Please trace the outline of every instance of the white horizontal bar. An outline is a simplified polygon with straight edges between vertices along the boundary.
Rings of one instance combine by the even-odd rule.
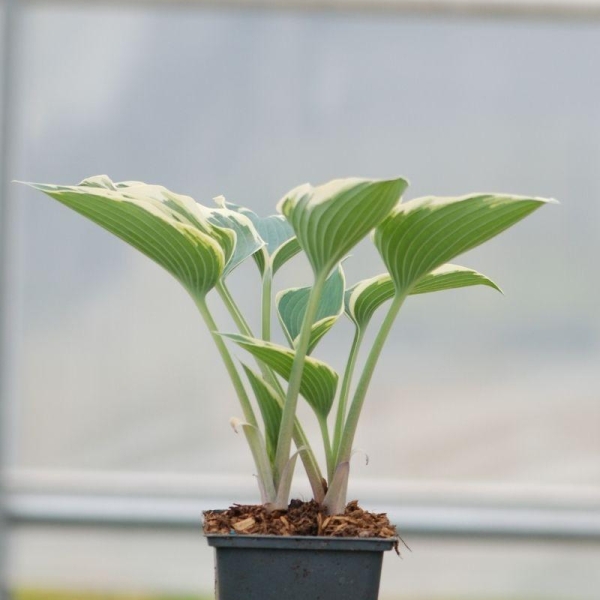
[[[250,476],[213,474],[154,473],[40,469],[19,469],[7,470],[4,475],[4,486],[8,493],[56,494],[149,497],[194,498],[223,498],[256,500],[258,492],[255,480]],[[453,506],[509,506],[525,508],[563,508],[577,510],[600,510],[600,486],[574,486],[501,483],[458,483],[446,481],[426,480],[413,481],[403,480],[354,478],[351,482],[350,495],[360,498],[362,502],[380,504],[440,505]]]
[[[6,509],[12,522],[27,523],[44,522],[53,523],[198,527],[203,510],[228,507],[233,501],[240,503],[257,503],[257,492],[252,478],[233,475],[197,475],[125,472],[102,472],[17,469],[5,473]],[[425,534],[449,535],[572,538],[600,541],[600,487],[546,486],[491,484],[459,484],[436,481],[359,480],[352,482],[351,496],[361,498],[361,504],[372,511],[387,512],[402,531]]]
[[[369,507],[376,512],[387,512],[390,518],[398,527],[400,533],[497,537],[572,539],[600,542],[600,510],[534,509],[528,508],[421,506],[389,506],[382,505]],[[8,496],[5,506],[9,520],[24,524],[47,523],[88,525],[155,526],[200,528],[202,510],[226,507],[229,502],[222,498],[201,499],[171,498],[137,498],[118,496],[38,494],[14,494]],[[246,498],[240,498],[240,502],[252,502]]]
[[[537,16],[586,18],[600,16],[600,0],[595,0],[87,0],[86,5],[141,5],[200,6],[216,8],[269,9],[289,9],[306,11],[319,10],[377,12],[390,11],[423,14],[444,14],[498,16]],[[81,0],[19,0],[25,4],[60,4],[71,3],[81,5]]]

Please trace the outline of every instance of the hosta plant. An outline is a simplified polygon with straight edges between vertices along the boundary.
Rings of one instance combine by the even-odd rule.
[[[115,183],[105,176],[96,176],[73,186],[30,184],[124,240],[169,271],[189,293],[205,323],[226,368],[240,404],[242,418],[232,420],[232,425],[244,434],[253,457],[263,504],[276,509],[286,509],[297,458],[301,459],[315,498],[331,514],[344,512],[354,439],[362,410],[379,357],[401,307],[408,296],[476,285],[499,289],[493,281],[477,271],[451,263],[459,255],[496,236],[546,203],[546,199],[497,194],[473,194],[460,197],[423,197],[404,202],[400,200],[408,184],[404,179],[372,180],[353,178],[335,180],[320,186],[302,185],[286,193],[277,206],[278,214],[262,217],[219,196],[210,207],[160,186],[133,181]],[[256,264],[256,292],[261,295],[261,331],[252,331],[244,313],[244,303],[233,298],[226,281],[232,271],[250,258]],[[357,244],[370,234],[387,270],[365,280],[347,284],[342,263]],[[319,340],[346,317],[355,331],[343,373],[337,373],[318,353]],[[301,252],[312,268],[313,285],[273,292],[273,279],[292,257]],[[320,465],[296,411],[300,397],[311,407],[320,428],[326,464]],[[218,296],[233,319],[237,332],[221,332],[207,301],[209,294]],[[363,365],[357,362],[372,316],[386,305],[386,312]],[[276,320],[281,325],[287,346],[272,341],[271,328]],[[238,364],[231,355],[236,346],[246,358]]]

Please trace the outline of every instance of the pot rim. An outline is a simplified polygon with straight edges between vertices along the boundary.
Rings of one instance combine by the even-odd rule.
[[[373,551],[381,552],[392,549],[399,541],[398,537],[383,538],[371,537],[345,537],[323,536],[290,536],[268,535],[230,534],[204,534],[209,545],[213,547],[262,548],[305,550],[318,550]]]

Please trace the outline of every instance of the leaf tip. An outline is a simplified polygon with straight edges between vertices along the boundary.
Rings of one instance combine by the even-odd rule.
[[[409,187],[410,183],[408,179],[401,176],[399,176],[385,181],[382,183],[388,183],[392,185],[397,186],[400,195]]]
[[[221,337],[232,340],[236,340],[245,337],[240,334],[234,333],[226,333],[216,330],[212,333]]]
[[[276,210],[281,214],[288,217],[292,204],[300,198],[311,192],[315,188],[309,183],[304,183],[287,192],[279,201],[276,206]]]
[[[19,180],[11,180],[11,183],[14,183],[27,186],[40,191],[45,191],[46,188],[51,187],[46,184],[44,184]]]

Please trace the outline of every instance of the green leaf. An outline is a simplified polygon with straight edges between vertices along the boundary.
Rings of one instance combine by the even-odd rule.
[[[427,274],[457,256],[483,243],[516,223],[550,200],[506,195],[478,194],[458,198],[440,197],[426,197],[399,204],[374,232],[374,240],[398,292],[406,294]]]
[[[254,393],[265,424],[265,434],[267,450],[271,462],[274,461],[281,420],[282,410],[277,392],[265,381],[263,377],[256,373],[243,363],[242,366],[247,376]]]
[[[345,311],[349,318],[360,328],[365,328],[375,312],[381,305],[395,295],[395,287],[390,275],[386,273],[357,283],[345,292]],[[445,264],[423,277],[411,290],[412,295],[479,285],[486,285],[501,292],[500,288],[494,282],[484,275],[474,270],[457,265]]]
[[[325,282],[313,326],[307,354],[310,354],[319,340],[330,330],[344,310],[344,300],[345,278],[342,266],[338,265]],[[291,345],[295,346],[299,337],[311,290],[311,286],[299,288],[293,288],[277,293],[276,300],[279,318],[287,338]]]
[[[352,178],[332,181],[323,185],[315,187],[307,183],[290,191],[278,204],[278,209],[290,222],[295,232],[301,247],[307,255],[315,274],[328,274],[356,244],[385,219],[396,204],[408,184],[404,179],[384,180],[371,180]]]
[[[301,248],[296,237],[294,237],[288,240],[278,247],[271,257],[273,275],[287,262],[294,256],[300,252]]]
[[[45,193],[96,223],[128,243],[162,266],[180,281],[195,296],[202,297],[217,284],[234,252],[236,236],[233,231],[216,226],[210,222],[202,206],[189,197],[175,194],[163,187],[136,182],[113,183],[107,176],[97,176],[85,180],[76,186],[62,186],[32,183],[28,185]]]
[[[338,374],[327,364],[311,357],[307,357],[302,374],[300,392],[317,415],[324,418],[329,414],[335,396],[338,379]],[[266,364],[285,379],[289,380],[295,355],[294,351],[279,345],[258,339],[236,334],[221,334],[225,337],[233,341],[241,347]]]
[[[228,202],[222,195],[214,199],[217,204],[224,209],[229,209],[245,216],[251,221],[260,237],[265,243],[261,250],[253,255],[262,275],[269,264],[274,275],[279,268],[301,250],[297,241],[292,227],[282,215],[272,215],[265,217],[260,217],[251,210],[236,204]]]
[[[452,264],[445,264],[426,275],[421,279],[417,283],[411,290],[411,295],[454,289],[479,285],[489,286],[502,294],[501,288],[493,281],[483,274],[469,268]]]
[[[389,274],[385,273],[359,282],[346,290],[344,300],[346,314],[355,324],[359,328],[365,328],[376,311],[382,304],[394,296],[395,290],[393,283]]]

